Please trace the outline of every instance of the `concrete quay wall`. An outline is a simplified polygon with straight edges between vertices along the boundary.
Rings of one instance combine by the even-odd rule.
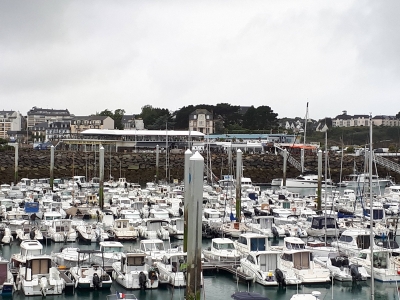
[[[156,153],[105,153],[105,180],[110,179],[110,173],[113,178],[126,177],[128,182],[136,182],[142,184],[154,180],[156,173]],[[67,178],[76,175],[84,175],[90,178],[98,176],[98,153],[90,152],[56,151],[55,155],[54,178]],[[270,183],[272,179],[282,177],[283,160],[282,156],[271,154],[251,154],[243,153],[244,177],[251,177],[254,183]],[[49,177],[50,151],[26,150],[20,150],[19,157],[19,163],[18,178],[44,178]],[[0,183],[11,183],[14,179],[14,151],[0,152]],[[223,153],[214,153],[210,155],[213,172],[218,178],[222,174],[235,174],[236,170],[234,166],[229,167],[228,155]],[[184,174],[184,154],[169,154],[169,180],[177,179],[182,182]],[[360,172],[364,167],[364,156],[344,156],[343,161],[343,175],[353,173],[354,165]],[[333,180],[339,182],[341,155],[331,154],[328,161],[329,165],[328,173]],[[166,160],[165,153],[161,153],[159,161],[159,179],[166,179]],[[305,166],[312,171],[317,171],[317,155],[306,155]],[[384,177],[389,175],[394,177],[396,182],[400,182],[400,175],[380,166],[376,166],[379,176]],[[288,163],[287,177],[294,177],[300,175],[300,172]],[[389,157],[396,163],[400,164],[400,157]],[[203,157],[207,162],[207,154],[203,152]],[[300,160],[299,156],[295,156],[296,160]],[[232,155],[234,162],[236,155]]]

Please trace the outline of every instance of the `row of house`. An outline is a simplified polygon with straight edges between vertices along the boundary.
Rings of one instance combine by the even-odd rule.
[[[370,115],[348,115],[346,110],[340,115],[336,116],[332,121],[332,127],[348,127],[369,126],[370,124]],[[377,116],[372,117],[372,124],[376,126],[400,126],[400,119],[396,118],[396,116],[377,115]]]
[[[0,138],[7,139],[17,138],[23,141],[28,138],[28,132],[32,135],[33,141],[56,141],[61,139],[77,137],[82,131],[90,129],[106,129],[110,130],[115,129],[114,121],[111,117],[98,115],[82,116],[76,116],[72,114],[66,109],[48,109],[33,107],[25,118],[20,112],[14,111],[0,111]],[[205,109],[197,109],[189,115],[188,125],[190,131],[198,131],[207,135],[215,133],[215,121],[212,113]],[[369,126],[369,115],[348,115],[346,110],[343,113],[332,119],[332,127],[346,127]],[[144,124],[142,119],[138,118],[134,115],[124,115],[122,121],[123,126],[125,130],[144,130]],[[283,119],[279,127],[296,132],[300,132],[304,131],[304,119],[297,118],[295,119]],[[394,116],[378,115],[372,118],[373,125],[380,126],[400,126],[400,120]],[[312,130],[324,130],[327,124],[317,123],[313,125],[310,123]]]
[[[48,109],[33,107],[27,114],[26,119],[20,112],[14,111],[0,111],[0,138],[7,139],[17,139],[24,142],[28,139],[28,132],[32,135],[33,142],[56,141],[63,139],[74,138],[78,137],[81,132],[90,129],[98,129],[111,130],[115,129],[114,120],[108,116],[93,115],[87,116],[76,116],[72,114],[66,109]],[[191,131],[198,131],[206,134],[210,134],[214,133],[213,115],[205,109],[198,109],[191,114],[189,118],[189,126]],[[144,124],[142,119],[138,118],[134,115],[124,115],[121,121],[125,130],[144,130]]]

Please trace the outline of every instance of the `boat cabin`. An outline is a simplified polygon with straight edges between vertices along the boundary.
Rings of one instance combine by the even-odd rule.
[[[235,246],[232,240],[227,238],[214,238],[213,240],[212,238],[211,250],[235,250]]]
[[[119,252],[123,252],[123,250],[124,248],[122,243],[114,241],[107,241],[103,242],[100,242],[100,252],[108,253]]]
[[[44,212],[43,215],[43,220],[45,221],[49,221],[58,220],[62,218],[61,213],[53,211],[49,211],[51,212]]]
[[[169,219],[169,212],[167,210],[161,209],[151,209],[150,212],[150,216],[151,218],[160,219]]]
[[[161,219],[148,219],[144,221],[144,223],[148,231],[155,231],[159,230],[162,226],[167,225],[169,222],[165,220]]]
[[[270,272],[273,274],[277,268],[277,264],[278,256],[279,252],[251,252],[246,256],[247,261],[257,266],[259,266],[259,270],[263,272]]]
[[[238,240],[234,242],[237,250],[238,250],[243,253],[247,253],[253,251],[264,251],[269,250],[268,243],[268,237],[265,235],[254,233],[244,233],[239,236]]]
[[[67,233],[70,231],[72,224],[72,220],[64,219],[56,219],[58,220],[54,220],[52,224],[52,227],[56,233]]]
[[[121,270],[123,274],[128,273],[132,271],[140,271],[144,270],[145,261],[147,255],[144,253],[123,253],[121,256]]]
[[[89,194],[85,195],[84,203],[86,203],[92,205],[96,205],[98,204],[98,200],[96,195],[94,194]]]
[[[31,257],[27,258],[26,263],[25,272],[24,276],[26,281],[30,281],[32,280],[34,275],[36,275],[40,278],[40,275],[46,275],[50,273],[50,269],[52,265],[51,258],[52,257],[45,255],[47,256],[41,257]]]
[[[142,219],[141,216],[140,212],[137,210],[121,210],[120,213],[120,215],[122,219],[126,219],[130,220],[131,223],[141,222]]]
[[[253,217],[252,222],[254,224],[259,224],[259,228],[262,229],[271,229],[274,221],[274,217],[272,216],[255,216],[257,217]]]
[[[162,262],[165,266],[168,271],[173,272],[178,272],[183,271],[183,268],[187,269],[186,268],[186,253],[180,252],[182,253],[173,253],[165,255],[162,259]]]
[[[114,221],[114,223],[113,228],[117,230],[129,230],[130,226],[131,227],[129,219],[118,219]]]
[[[0,206],[4,207],[6,211],[11,211],[14,205],[14,201],[13,203],[12,199],[0,199]]]
[[[312,219],[311,228],[316,229],[325,229],[325,227],[328,229],[334,229],[338,228],[338,226],[334,217],[328,216],[314,216]],[[326,223],[326,227],[325,225]]]

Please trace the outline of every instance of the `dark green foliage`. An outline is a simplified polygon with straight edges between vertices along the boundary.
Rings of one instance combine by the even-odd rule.
[[[125,113],[125,110],[123,109],[117,109],[113,112],[107,109],[103,111],[95,114],[102,116],[106,116],[111,117],[114,121],[114,128],[121,130],[125,129],[124,128],[122,123],[122,119]]]
[[[167,120],[168,122],[168,128],[173,129],[174,129],[174,125],[171,121],[171,116],[168,109],[154,108],[150,105],[146,105],[142,107],[142,111],[140,115],[139,115],[143,120],[146,129],[159,130],[164,130],[166,127]],[[188,124],[188,119],[187,122]]]

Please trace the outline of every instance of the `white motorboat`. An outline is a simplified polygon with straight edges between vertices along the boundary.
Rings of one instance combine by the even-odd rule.
[[[203,224],[207,224],[210,226],[216,225],[220,225],[222,224],[222,220],[220,212],[218,210],[210,208],[204,208],[203,211],[202,220]]]
[[[92,262],[102,266],[109,266],[111,267],[114,262],[117,262],[121,260],[121,256],[124,250],[124,246],[120,242],[114,241],[103,241],[105,242],[100,242],[100,246],[99,251],[92,254]]]
[[[309,173],[307,175],[306,173],[294,178],[287,178],[286,181],[286,185],[284,185],[288,188],[317,188],[318,186],[318,175]],[[282,186],[282,180],[283,179],[279,178],[277,179],[273,179],[271,183],[271,186]],[[327,180],[322,180],[322,186],[328,185],[326,186],[330,187],[334,186],[336,185],[332,182],[333,181],[329,179]]]
[[[17,229],[16,232],[16,236],[17,240],[21,241],[26,240],[35,240],[42,241],[43,239],[43,235],[41,231],[38,227],[33,226],[27,222],[23,226],[23,228]]]
[[[246,224],[249,228],[250,227],[252,232],[261,234],[265,235],[269,237],[273,237],[274,235],[273,230],[272,232],[273,222],[273,216],[255,216],[252,218],[252,222]],[[284,231],[282,235],[285,235]],[[278,236],[279,238],[279,233]]]
[[[112,276],[115,281],[126,289],[154,289],[158,288],[159,281],[158,280],[158,275],[155,268],[149,265],[146,261],[146,254],[137,252],[132,252],[130,253],[123,253],[120,262],[116,262],[112,264],[113,269]]]
[[[368,187],[370,186],[370,174],[366,173],[363,173],[359,174],[352,174],[345,176],[342,182],[342,184],[348,188],[362,188],[363,186]],[[382,189],[383,189],[391,184],[391,183],[390,179],[382,179],[377,175],[372,175],[372,177],[371,186],[374,188],[378,187]]]
[[[360,250],[369,249],[370,245],[370,230],[361,228],[356,228],[352,229],[348,229],[344,231],[338,240],[331,243],[331,246],[339,250],[339,252],[344,254],[349,257],[358,256]]]
[[[137,209],[124,209],[119,211],[119,215],[121,219],[128,219],[133,226],[137,226],[141,224],[143,220],[142,221],[141,212]],[[135,202],[136,206],[138,206],[138,204],[142,204],[143,207],[143,203],[141,203]]]
[[[331,276],[336,280],[341,281],[356,281],[365,280],[370,277],[364,267],[360,265],[356,264],[350,264],[348,257],[342,256],[337,252],[335,253],[331,253],[326,257],[314,257],[314,261],[322,266],[327,268],[331,272]]]
[[[146,239],[153,239],[158,238],[164,240],[169,240],[169,231],[164,228],[169,222],[165,220],[161,219],[157,219],[149,218],[151,219],[147,219],[143,220],[143,225],[139,226],[139,234],[141,238]]]
[[[49,228],[47,233],[51,240],[55,242],[75,242],[77,237],[76,231],[72,228],[72,220],[66,219],[59,219],[57,220],[53,220],[51,225]]]
[[[11,230],[6,225],[2,224],[0,226],[0,243],[5,244],[10,244],[12,240],[13,242],[13,237],[11,233]]]
[[[51,255],[38,255],[40,256],[28,257],[26,259],[26,263],[20,267],[19,277],[17,277],[17,286],[18,290],[21,289],[26,296],[35,296],[39,295],[43,296],[50,295],[57,295],[62,294],[65,286],[65,282],[60,276],[60,271],[56,267],[52,267],[51,259]]]
[[[17,290],[22,290],[26,296],[40,295],[43,296],[61,294],[65,286],[64,280],[60,278],[60,274],[58,268],[52,267],[51,256],[42,254],[43,246],[38,240],[28,240],[26,241],[22,241],[20,245],[20,252],[17,254],[13,254],[11,258],[11,271],[16,278],[16,284]]]
[[[79,254],[79,248],[70,247],[66,247],[61,249],[61,252],[56,253],[52,253],[52,259],[56,264],[57,265],[63,268],[69,269],[69,268],[77,266],[79,261],[83,263],[87,261],[90,255],[86,254]]]
[[[246,225],[245,223],[237,222],[228,222],[230,223],[226,223],[222,224],[220,228],[224,235],[229,236],[231,236],[235,238],[239,237],[243,232],[251,232],[251,228]]]
[[[295,237],[285,237],[284,240],[284,244],[283,248],[282,253],[278,260],[278,268],[283,272],[287,274],[293,274],[303,283],[317,283],[330,282],[330,273],[328,269],[316,264],[315,263],[312,258],[312,254],[310,250],[305,249],[305,245],[304,241],[299,238]]]
[[[375,280],[385,282],[400,282],[400,253],[392,249],[384,248],[378,245],[374,245],[373,252],[373,264],[371,269],[371,249],[364,249],[359,251],[359,255],[354,257],[350,259],[352,263],[357,264],[365,268],[370,276],[373,271]]]
[[[76,288],[85,289],[110,289],[112,283],[112,279],[107,273],[102,266],[96,264],[84,265],[78,260],[78,266],[70,268],[70,273],[75,283]],[[78,259],[80,255],[102,255],[101,251],[91,250],[78,250]]]
[[[211,246],[206,249],[202,250],[205,260],[216,262],[215,261],[227,263],[239,263],[241,256],[240,252],[235,249],[235,244],[231,239],[227,238],[214,238],[211,242]]]
[[[107,239],[108,239],[108,234],[105,232],[101,223],[96,223],[98,224],[91,224],[80,225],[76,226],[76,230],[78,235],[78,239],[86,243],[99,242],[101,242]]]
[[[153,261],[158,261],[162,259],[164,255],[170,252],[170,247],[166,248],[163,241],[159,239],[149,239],[147,240],[142,240],[140,241],[139,250],[140,251],[151,257]]]
[[[260,251],[258,252],[251,252],[245,257],[240,260],[240,266],[239,270],[248,275],[253,277],[256,282],[262,285],[267,286],[275,286],[279,284],[277,277],[275,273],[277,269],[277,262],[280,251]],[[300,283],[300,281],[297,281],[295,277],[293,283]],[[288,284],[293,281],[287,280]]]
[[[186,287],[186,278],[187,274],[186,273],[187,269],[186,254],[185,252],[175,252],[173,253],[168,253],[164,256],[162,260],[155,263],[160,273],[159,278],[160,282],[166,283],[173,286],[173,287],[180,288]],[[201,282],[203,282],[202,278],[201,279]],[[201,273],[201,278],[202,277],[202,272]]]
[[[184,236],[184,219],[180,218],[171,218],[171,220],[165,227],[168,231],[169,232],[169,236],[174,238],[176,239],[183,240]]]
[[[138,230],[131,224],[129,219],[118,219],[114,221],[114,222],[112,230],[115,236],[115,239],[120,240],[136,240],[138,236]]]

